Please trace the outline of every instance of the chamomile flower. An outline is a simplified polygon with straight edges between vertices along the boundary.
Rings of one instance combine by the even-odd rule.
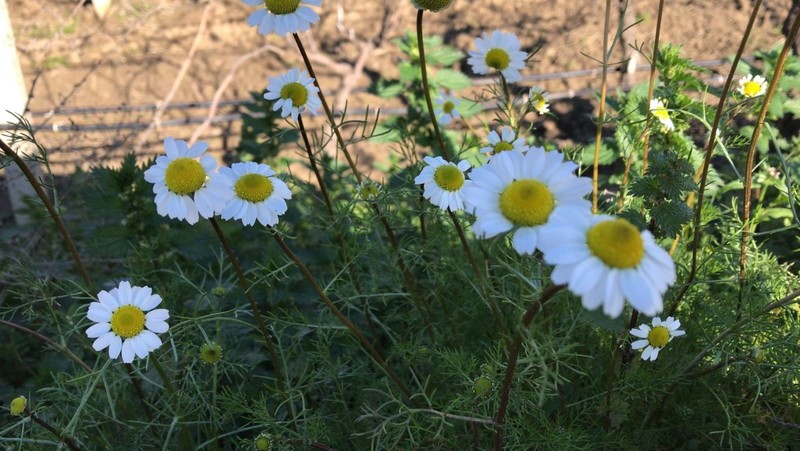
[[[468,207],[474,210],[477,219],[472,228],[478,238],[490,238],[513,229],[513,246],[520,255],[532,254],[541,243],[540,230],[549,220],[552,213],[562,208],[573,207],[589,210],[591,204],[583,197],[592,190],[591,180],[574,175],[577,164],[565,161],[563,155],[557,151],[545,152],[543,148],[532,148],[524,154],[517,152],[504,152],[494,157],[485,165],[470,172],[470,183],[462,189]]]
[[[445,161],[442,157],[425,157],[424,161],[428,164],[414,180],[416,184],[422,184],[424,188],[423,196],[442,210],[459,211],[464,209],[464,201],[462,191],[466,183],[465,172],[472,166],[466,161],[462,161],[457,164]]]
[[[491,157],[500,153],[511,150],[522,153],[526,152],[529,148],[525,143],[525,139],[521,137],[517,138],[516,133],[509,127],[502,127],[501,129],[490,132],[487,138],[489,145],[480,149],[481,152]]]
[[[668,131],[674,131],[674,125],[669,116],[669,112],[661,99],[651,99],[649,109],[652,115],[658,119],[661,123],[664,128]]]
[[[221,360],[223,351],[221,346],[213,341],[209,343],[204,343],[201,347],[199,352],[200,358],[204,363],[209,364],[216,364]]]
[[[429,10],[433,12],[437,12],[447,8],[452,5],[454,0],[411,0],[412,4],[418,9],[423,10]]]
[[[280,35],[305,31],[309,29],[311,24],[317,22],[320,18],[318,14],[306,5],[321,6],[322,0],[241,0],[248,5],[260,7],[249,16],[247,20],[248,25],[258,27],[258,32],[263,35],[275,34]]]
[[[264,226],[272,226],[278,223],[279,216],[286,212],[288,208],[286,200],[291,198],[291,192],[286,184],[281,180],[272,176],[276,174],[269,165],[252,162],[245,163],[234,163],[230,168],[224,167],[220,169],[220,173],[234,194],[221,213],[223,219],[241,219],[244,225],[249,226],[255,224],[256,220]]]
[[[11,401],[9,409],[11,414],[15,416],[20,416],[24,413],[27,406],[27,399],[23,396],[18,396]]]
[[[135,357],[145,358],[150,352],[162,346],[162,341],[156,334],[165,333],[169,327],[166,321],[169,317],[169,311],[165,309],[153,309],[161,303],[163,298],[153,293],[150,287],[131,286],[129,282],[124,281],[110,291],[101,291],[98,295],[98,302],[92,302],[89,306],[87,315],[88,319],[96,323],[85,331],[88,338],[96,338],[92,345],[96,352],[108,348],[109,358],[116,359],[121,353],[124,364],[132,362]]]
[[[474,73],[483,75],[488,74],[493,70],[501,73],[508,82],[516,82],[522,79],[520,70],[524,68],[527,54],[520,50],[521,44],[516,35],[495,30],[491,34],[483,33],[482,38],[476,38],[475,45],[478,51],[469,51],[470,57],[468,61]]]
[[[361,183],[356,186],[356,194],[359,199],[369,202],[373,201],[378,198],[382,191],[382,185],[369,179],[364,179]]]
[[[764,76],[748,74],[740,79],[738,83],[738,92],[747,98],[751,98],[763,95],[767,91],[768,83]]]
[[[636,337],[640,338],[640,340],[634,341],[631,345],[632,349],[644,349],[641,355],[642,360],[655,361],[661,349],[675,337],[681,336],[685,335],[685,331],[679,329],[681,325],[680,321],[670,316],[663,321],[658,317],[654,317],[652,321],[652,326],[645,324],[640,325],[639,328],[631,329],[630,333]]]
[[[640,231],[625,219],[604,215],[592,215],[588,209],[569,209],[555,210],[548,224],[541,232],[541,246],[545,262],[555,266],[550,278],[554,283],[567,285],[570,291],[581,297],[583,306],[591,311],[603,305],[603,313],[612,318],[616,318],[623,312],[625,299],[638,311],[648,316],[654,316],[663,309],[663,296],[669,285],[675,281],[675,270],[673,261],[669,254],[657,244],[649,231]]]
[[[219,213],[229,197],[229,193],[220,182],[216,171],[217,163],[213,156],[203,154],[209,146],[204,142],[199,142],[189,148],[186,142],[169,137],[164,140],[166,155],[158,156],[155,164],[144,172],[144,177],[147,182],[154,184],[153,190],[158,213],[162,216],[186,221],[190,224],[195,224],[200,217],[210,218]]]
[[[541,115],[548,113],[550,105],[549,102],[549,93],[545,91],[541,88],[537,86],[530,89],[529,94],[529,101],[532,107]]]
[[[317,109],[321,106],[321,102],[318,96],[319,90],[314,84],[314,78],[311,78],[305,70],[301,71],[297,68],[293,68],[286,73],[275,77],[270,77],[266,93],[262,96],[267,100],[274,100],[273,111],[281,110],[281,116],[285,118],[291,115],[293,120],[297,120],[298,115],[302,112],[307,109],[312,115],[316,115]]]
[[[434,113],[436,116],[439,123],[443,125],[448,125],[456,118],[460,117],[456,108],[460,103],[460,99],[452,95],[441,93],[435,101],[438,107],[434,109]]]

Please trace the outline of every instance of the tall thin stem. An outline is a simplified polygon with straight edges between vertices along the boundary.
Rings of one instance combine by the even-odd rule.
[[[154,355],[149,360],[153,365],[163,382],[166,390],[173,398],[177,403],[181,402],[176,398],[177,391],[171,380],[155,355]],[[187,425],[182,425],[181,430],[181,437],[183,449],[191,450],[196,449]],[[179,410],[176,406],[176,415],[182,415]]]
[[[34,189],[53,220],[62,236],[63,240],[75,263],[77,269],[87,287],[91,290],[92,286],[91,280],[76,247],[71,235],[58,212],[55,209],[52,203],[38,181],[22,158],[8,145],[4,141],[0,140],[0,147],[7,156],[11,158],[20,169],[28,181]]]
[[[422,87],[428,108],[429,114],[440,149],[445,160],[452,161],[444,142],[434,110],[431,98],[427,70],[424,41],[423,28],[423,20],[424,10],[419,9],[417,15],[416,26],[418,46],[418,50],[420,61],[422,81]]]
[[[405,385],[372,344],[368,341],[364,335],[336,306],[327,295],[320,285],[303,262],[288,246],[276,230],[270,228],[271,234],[278,245],[284,253],[295,265],[319,297],[332,313],[357,339],[370,356],[379,364],[385,373],[397,386],[409,399],[412,395],[409,389]]]
[[[658,56],[663,14],[664,6],[664,0],[660,0],[658,10],[655,36],[650,71],[648,90],[648,95],[646,101],[647,110],[653,97],[656,76],[657,64],[656,64]],[[646,172],[648,164],[649,146],[650,134],[647,129],[649,128],[652,121],[648,120],[645,126],[642,170],[643,175]],[[650,115],[648,110],[647,118],[650,119]]]
[[[74,438],[68,436],[37,416],[26,407],[23,413],[30,418],[33,422],[47,430],[68,447],[71,451],[79,451],[80,448]]]
[[[611,0],[606,0],[603,42],[602,83],[601,81],[601,96],[599,108],[595,147],[593,170],[593,181],[592,210],[595,215],[598,211],[599,186],[599,169],[600,153],[602,138],[602,133],[605,122],[605,113],[607,89],[608,63],[609,56],[608,53],[608,38],[610,31]]]
[[[562,285],[551,285],[540,294],[539,298],[535,299],[528,308],[523,317],[521,326],[517,331],[512,342],[509,346],[508,353],[508,360],[498,409],[495,419],[496,424],[495,449],[498,451],[502,450],[503,436],[503,429],[506,411],[508,406],[510,393],[516,366],[525,332],[530,325],[534,317],[541,307],[546,303],[559,291],[565,287]]]
[[[756,149],[767,114],[769,106],[781,79],[786,62],[791,51],[794,39],[800,29],[800,13],[795,18],[789,33],[786,37],[784,46],[776,62],[772,76],[758,117],[753,130],[747,156],[744,185],[743,226],[741,235],[739,286],[739,293],[736,310],[738,318],[744,292],[746,277],[747,252],[750,230],[752,187],[752,179]]]
[[[328,191],[321,173],[317,165],[307,133],[302,117],[302,115],[298,115],[298,125],[305,147],[311,168],[314,173],[329,214],[332,218],[334,213],[332,203]]]
[[[698,189],[693,226],[692,256],[689,273],[683,287],[676,297],[669,311],[669,315],[673,315],[695,279],[697,272],[699,244],[701,227],[700,226],[705,190],[711,161],[717,142],[717,134],[726,102],[735,73],[742,56],[761,5],[762,0],[756,0],[738,49],[731,64],[729,73],[720,95],[720,99],[717,105],[714,119],[705,148],[705,154]]]
[[[278,363],[280,362],[271,336],[251,291],[251,287],[250,283],[243,272],[235,255],[228,241],[215,218],[211,217],[209,220],[223,246],[226,253],[237,276],[240,286],[248,300],[255,320],[258,328],[264,338],[265,344],[270,355],[271,363],[275,371],[276,379],[281,390],[285,393],[286,387],[282,366]]]
[[[53,340],[33,330],[6,320],[0,319],[0,324],[2,324],[12,328],[30,335],[50,345],[83,368],[87,373],[91,373],[92,369],[81,359],[67,348],[59,344]]]

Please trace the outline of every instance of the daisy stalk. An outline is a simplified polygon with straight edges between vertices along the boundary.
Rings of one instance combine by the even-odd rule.
[[[29,407],[25,405],[21,415],[28,417],[31,421],[40,426],[55,436],[57,440],[61,442],[72,451],[78,451],[81,449],[74,438],[60,431],[30,411]]]
[[[522,342],[525,332],[540,309],[557,293],[566,286],[562,285],[551,285],[542,291],[539,297],[533,301],[524,314],[522,319],[521,324],[508,348],[508,357],[498,410],[495,419],[496,426],[495,439],[495,450],[500,451],[503,449],[503,431],[505,416],[509,401],[510,392]]]
[[[603,56],[602,67],[601,96],[599,108],[596,135],[593,170],[592,213],[598,213],[598,200],[599,192],[598,188],[599,178],[600,153],[602,137],[602,131],[605,124],[605,112],[607,89],[609,50],[608,38],[610,30],[611,0],[606,0],[603,40]]]
[[[156,356],[148,361],[152,363],[163,383],[166,390],[173,399],[175,398],[176,390],[170,377],[169,377]],[[196,449],[187,425],[181,425],[181,440],[183,443],[182,447],[187,450]],[[178,420],[183,416],[182,409],[179,408],[179,405],[174,405],[175,412]],[[175,403],[178,404],[179,400]]]

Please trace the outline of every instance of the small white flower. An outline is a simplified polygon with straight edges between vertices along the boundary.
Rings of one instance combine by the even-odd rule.
[[[258,32],[263,35],[274,33],[278,35],[284,35],[290,33],[296,33],[308,30],[311,24],[317,22],[320,18],[318,14],[306,5],[320,6],[323,0],[241,0],[248,5],[260,7],[249,16],[247,20],[248,25],[258,27]]]
[[[164,140],[166,155],[158,156],[155,164],[144,172],[144,177],[147,182],[154,184],[153,190],[158,214],[174,219],[185,220],[190,224],[194,224],[199,220],[199,216],[210,218],[219,213],[229,197],[229,193],[221,183],[216,172],[217,162],[211,155],[203,155],[208,147],[206,142],[198,142],[189,149],[186,142],[169,137]]]
[[[631,334],[641,339],[633,342],[631,346],[633,350],[645,348],[641,355],[642,360],[656,361],[660,350],[675,337],[681,336],[685,335],[685,331],[678,329],[681,325],[680,321],[670,316],[663,321],[658,317],[654,317],[652,321],[652,327],[646,324],[642,324],[637,328],[629,330]]]
[[[98,295],[98,302],[93,302],[89,305],[87,318],[96,323],[85,331],[88,338],[96,338],[92,346],[98,352],[108,347],[109,358],[116,359],[121,353],[124,364],[132,362],[135,357],[145,358],[150,352],[162,346],[162,340],[155,334],[166,333],[169,327],[166,321],[169,317],[169,311],[165,309],[152,310],[162,302],[161,296],[152,294],[152,289],[148,287],[131,286],[129,282],[124,281],[109,292],[103,290]]]
[[[438,106],[434,111],[435,114],[439,123],[443,125],[448,125],[456,118],[460,117],[460,116],[456,108],[460,103],[460,99],[454,96],[442,93],[434,100]]]
[[[297,68],[293,68],[286,73],[275,77],[270,77],[266,93],[262,96],[267,100],[274,100],[273,111],[281,110],[281,116],[285,118],[291,115],[293,120],[297,120],[298,115],[307,108],[312,115],[316,115],[317,109],[321,106],[321,102],[318,96],[319,90],[314,84],[314,79],[310,77],[305,70],[301,71]]]
[[[516,35],[495,30],[491,35],[483,33],[482,38],[476,38],[475,45],[478,51],[469,51],[470,58],[467,60],[475,74],[488,75],[491,69],[501,73],[507,81],[512,83],[522,80],[520,70],[524,68],[527,54],[520,50],[521,44]]]
[[[464,173],[472,166],[466,161],[462,161],[457,164],[445,161],[442,157],[425,157],[424,161],[428,164],[414,180],[416,184],[422,184],[424,188],[423,196],[442,210],[459,211],[464,209],[464,201],[462,192],[467,183]]]
[[[768,82],[764,77],[759,75],[753,76],[752,74],[748,74],[740,79],[738,83],[738,92],[747,98],[751,98],[764,95],[768,86]]]
[[[502,127],[499,131],[495,130],[490,133],[487,138],[489,145],[480,149],[482,153],[486,154],[490,157],[506,151],[515,151],[521,153],[523,153],[529,150],[529,146],[525,145],[525,139],[521,137],[517,138],[516,133],[509,127]]]
[[[356,194],[360,200],[371,202],[378,198],[382,191],[382,185],[370,179],[364,179],[361,183],[356,186]]]
[[[659,120],[664,128],[668,131],[673,131],[675,127],[672,121],[669,116],[669,112],[666,108],[663,101],[660,99],[651,99],[650,104],[650,110],[651,114]]]
[[[537,86],[530,89],[529,94],[529,101],[531,105],[540,115],[544,115],[550,111],[549,94],[541,88]]]
[[[244,225],[249,226],[255,224],[256,220],[264,226],[273,226],[278,223],[280,215],[286,212],[288,208],[286,200],[291,198],[291,192],[286,184],[276,177],[272,177],[275,173],[269,165],[252,162],[245,163],[234,163],[230,168],[224,167],[220,169],[220,173],[229,188],[234,194],[223,210],[221,215],[223,219],[241,219]]]
[[[625,219],[604,215],[592,215],[589,209],[570,209],[559,209],[552,214],[549,223],[541,232],[541,246],[545,262],[555,267],[551,275],[553,283],[567,285],[570,291],[581,297],[583,306],[591,311],[603,305],[603,313],[612,318],[616,318],[623,312],[625,299],[638,311],[648,316],[654,316],[663,309],[663,295],[675,279],[675,270],[673,261],[669,254],[657,244],[649,231],[640,231]]]
[[[543,243],[539,232],[554,212],[562,208],[572,206],[589,210],[590,204],[583,197],[592,190],[591,179],[578,177],[574,173],[578,165],[572,162],[565,162],[562,154],[556,151],[545,152],[543,148],[532,148],[525,154],[513,151],[500,153],[483,166],[472,170],[469,175],[470,183],[462,189],[468,207],[476,212],[477,219],[472,228],[478,238],[489,238],[516,228],[512,240],[515,249],[520,255],[531,254]]]

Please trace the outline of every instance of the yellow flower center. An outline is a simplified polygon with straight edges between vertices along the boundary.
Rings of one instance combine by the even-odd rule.
[[[544,224],[555,207],[555,199],[549,189],[541,182],[531,179],[513,181],[500,195],[500,209],[502,214],[516,226],[525,227],[535,226]]]
[[[654,116],[661,121],[664,121],[669,120],[669,113],[667,109],[663,106],[659,106],[655,108],[651,110],[651,111],[653,115]]]
[[[273,193],[274,189],[272,182],[269,178],[260,174],[251,173],[240,177],[235,184],[234,191],[239,198],[255,203],[261,202],[268,198]]]
[[[112,331],[117,335],[123,338],[130,338],[136,336],[141,333],[145,325],[145,313],[139,308],[132,305],[123,305],[113,312],[110,323]]]
[[[509,54],[505,50],[498,48],[493,48],[486,53],[485,60],[486,65],[499,71],[505,70],[509,67],[511,59]]]
[[[448,114],[452,113],[455,108],[455,104],[451,101],[447,101],[443,104],[442,111],[447,114]]]
[[[650,345],[654,347],[663,347],[669,342],[670,334],[667,328],[663,326],[654,326],[648,334],[647,339]]]
[[[444,190],[453,192],[458,190],[463,186],[465,178],[462,172],[455,166],[447,164],[449,165],[442,165],[437,167],[434,173],[434,179],[437,185]]]
[[[297,107],[305,105],[308,99],[308,90],[304,85],[298,82],[291,82],[283,86],[280,93],[281,99],[291,99],[294,106]]]
[[[193,193],[202,187],[206,180],[206,174],[201,164],[197,160],[190,158],[182,157],[176,159],[169,164],[165,172],[165,183],[168,189],[174,193],[181,195],[185,195]]]
[[[500,153],[506,151],[512,150],[513,149],[513,145],[508,142],[502,141],[500,142],[494,146],[493,150],[494,154]]]
[[[610,267],[621,269],[634,268],[640,263],[644,256],[644,245],[639,230],[625,219],[616,219],[602,222],[592,227],[587,234],[587,244],[593,254]]]
[[[267,10],[273,14],[277,15],[281,15],[293,13],[297,10],[301,0],[265,0],[265,5]]]
[[[10,404],[10,413],[16,416],[20,416],[24,413],[27,406],[27,401],[24,396],[20,396],[13,399]]]
[[[367,201],[375,199],[380,193],[380,187],[372,183],[365,183],[358,189],[358,194],[361,199]]]
[[[433,12],[437,12],[446,8],[450,6],[453,2],[453,0],[413,0],[413,3],[420,9],[429,10]]]
[[[758,95],[761,90],[761,84],[757,82],[753,81],[746,81],[743,86],[743,94],[747,97],[754,97]]]
[[[211,344],[207,343],[202,346],[200,352],[200,357],[202,361],[208,364],[214,364],[220,361],[222,354],[222,349],[220,345],[212,342]]]
[[[533,107],[538,111],[540,111],[544,109],[547,105],[547,104],[546,100],[542,94],[535,94],[532,100]]]

